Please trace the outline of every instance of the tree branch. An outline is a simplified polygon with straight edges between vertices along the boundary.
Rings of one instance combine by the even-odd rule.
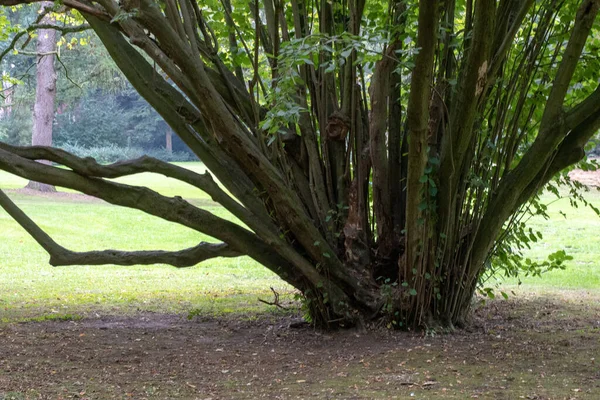
[[[259,149],[233,115],[207,75],[204,63],[199,60],[192,59],[190,50],[179,38],[159,9],[151,6],[150,0],[144,0],[137,18],[143,22],[145,27],[154,34],[161,47],[179,67],[184,75],[196,77],[190,85],[179,85],[180,89],[189,95],[194,104],[202,114],[219,144],[229,155],[235,155],[238,165],[244,169],[245,175],[250,177],[259,187],[264,188],[285,225],[315,261],[338,271],[343,269],[342,264],[336,253],[314,225],[307,214],[297,193],[288,186],[281,173]]]
[[[214,137],[209,133],[202,116],[183,94],[168,83],[159,75],[155,71],[147,61],[125,38],[115,27],[93,17],[86,17],[106,47],[115,62],[126,76],[129,81],[140,94],[165,120],[178,135],[215,175],[224,186],[250,210],[259,217],[268,221],[269,217],[262,202],[256,195],[255,185],[233,159],[223,152],[215,143]]]
[[[70,27],[66,26],[63,27],[51,24],[34,23],[30,25],[24,30],[16,33],[10,43],[0,54],[0,63],[9,52],[14,50],[17,44],[18,40],[26,34],[39,29],[51,29],[56,30],[64,34],[81,32],[92,28],[88,24],[84,24],[77,26]],[[22,49],[20,52],[23,53]]]
[[[546,179],[548,163],[555,155],[555,150],[570,133],[568,123],[578,125],[586,121],[583,111],[588,112],[596,106],[592,102],[596,100],[600,94],[597,90],[579,105],[574,108],[571,113],[565,115],[563,109],[565,97],[573,74],[600,7],[600,0],[584,0],[578,10],[574,26],[560,65],[556,74],[551,92],[546,103],[540,126],[538,135],[515,169],[509,172],[501,181],[496,192],[492,195],[487,209],[479,227],[474,243],[473,265],[480,265],[485,259],[501,227],[520,201],[522,192],[528,188],[539,187],[539,182],[535,180],[541,178]],[[563,151],[570,153],[581,154],[577,148],[571,148]],[[472,270],[471,278],[475,276],[478,271]]]
[[[509,29],[505,32],[497,32],[495,43],[499,44],[492,58],[490,67],[488,69],[488,82],[486,86],[489,86],[489,82],[495,78],[501,66],[504,62],[505,58],[518,31],[521,27],[528,12],[534,3],[534,0],[526,0],[524,1],[519,0],[512,2],[507,2],[507,12],[509,13],[513,12],[510,8],[514,7],[521,3],[520,7]],[[509,15],[503,15],[507,19]]]
[[[558,173],[568,167],[582,160],[585,156],[584,146],[593,135],[600,130],[600,110],[596,110],[596,112],[592,114],[571,131],[571,132],[559,147],[554,157],[548,161],[545,168],[544,167],[529,186],[522,191],[519,200],[515,209],[526,202],[538,191],[542,188]]]
[[[148,157],[107,165],[101,165],[91,158],[79,158],[63,150],[40,146],[24,147],[15,147],[0,142],[0,168],[26,178],[74,189],[102,199],[110,203],[137,209],[167,220],[181,224],[224,241],[237,251],[247,254],[280,275],[286,270],[286,275],[281,277],[287,280],[297,279],[296,274],[288,270],[288,265],[294,265],[305,277],[316,285],[323,279],[313,266],[280,237],[269,221],[262,221],[234,200],[215,183],[208,173],[203,175]],[[106,181],[98,178],[116,178],[142,172],[152,172],[183,181],[203,190],[256,232],[260,237],[237,225],[195,207],[178,197],[168,198],[146,188],[134,187]],[[41,159],[60,163],[72,169],[72,171],[62,169],[31,161],[37,159]],[[115,257],[104,253],[103,257]],[[345,277],[347,281],[352,282],[351,277]]]
[[[373,191],[374,214],[377,222],[377,232],[379,247],[384,253],[390,251],[393,243],[392,203],[389,178],[390,170],[388,162],[388,144],[386,140],[388,125],[389,81],[396,63],[394,58],[396,50],[400,47],[401,40],[394,40],[385,51],[383,58],[376,63],[370,88],[371,106],[371,113],[369,123],[370,154],[372,163],[373,179],[372,185]],[[428,93],[423,93],[423,96],[428,96]],[[398,181],[392,184],[397,185]]]
[[[462,178],[463,166],[471,155],[468,150],[473,138],[474,132],[473,127],[477,110],[477,105],[482,97],[486,95],[484,90],[488,71],[495,21],[494,22],[496,1],[492,0],[475,1],[474,23],[471,42],[460,72],[459,86],[451,107],[449,133],[442,138],[440,161],[440,219],[442,223],[452,227],[453,222],[449,216],[456,198],[456,192],[459,182]]]
[[[0,148],[30,160],[47,160],[66,166],[81,175],[88,177],[95,177],[112,179],[144,172],[161,174],[167,177],[179,180],[198,188],[211,196],[212,200],[220,204],[256,232],[265,236],[272,236],[266,233],[267,229],[271,235],[278,232],[275,226],[265,221],[261,220],[231,197],[214,181],[209,173],[199,174],[184,168],[161,161],[152,157],[144,156],[134,160],[123,161],[107,165],[98,164],[93,158],[81,158],[60,149],[42,146],[21,147],[13,146],[0,142]]]
[[[47,234],[16,205],[4,192],[0,190],[0,206],[36,240],[40,246],[50,254],[50,264],[54,266],[81,265],[103,265],[107,264],[122,265],[134,265],[167,264],[180,268],[193,266],[208,259],[218,257],[237,257],[243,255],[224,243],[217,244],[202,242],[196,246],[178,251],[125,251],[111,250],[80,252],[75,252],[67,249],[57,243]]]
[[[247,254],[280,275],[284,271],[288,271],[290,279],[297,275],[288,269],[290,264],[280,256],[273,253],[271,247],[249,230],[214,215],[192,205],[179,197],[169,198],[161,195],[147,188],[131,186],[107,181],[97,178],[83,176],[75,172],[54,167],[26,159],[0,148],[0,169],[17,175],[27,179],[58,186],[70,188],[104,200],[112,204],[123,206],[140,210],[168,221],[175,222],[216,238],[230,245],[233,250]]]
[[[214,244],[214,243],[201,242],[196,246],[178,251],[123,251],[111,250],[80,252],[74,252],[66,250],[64,254],[56,254],[50,257],[50,264],[54,266],[83,265],[105,265],[109,264],[126,266],[131,265],[167,264],[180,268],[192,267],[203,261],[218,257],[238,257],[244,255],[234,250],[225,243]]]
[[[178,223],[221,240],[229,245],[232,251],[247,254],[292,284],[298,285],[299,273],[314,285],[325,282],[326,288],[342,296],[343,292],[318,272],[316,268],[288,245],[279,241],[271,241],[267,243],[253,233],[244,228],[191,205],[180,197],[170,198],[161,195],[147,188],[131,186],[107,181],[94,177],[86,177],[77,173],[26,159],[0,148],[0,169],[28,179],[57,186],[67,187],[104,200],[110,203],[140,210],[168,221]],[[344,283],[353,287],[353,292],[362,295],[368,294],[365,288],[351,276],[341,276],[342,270],[335,269],[330,272],[341,277]],[[49,236],[33,232],[48,243]],[[105,253],[101,256],[117,261],[117,257]],[[28,150],[42,152],[47,150],[37,147]],[[80,261],[82,256],[70,255],[71,258]],[[280,249],[281,253],[274,252],[272,246]],[[293,264],[298,270],[292,268]]]
[[[584,0],[578,10],[574,26],[553,83],[552,88],[547,101],[542,118],[539,137],[535,140],[544,142],[548,140],[545,130],[546,126],[554,124],[556,120],[562,112],[565,97],[569,89],[571,80],[577,66],[584,47],[591,30],[597,14],[600,8],[600,0]]]

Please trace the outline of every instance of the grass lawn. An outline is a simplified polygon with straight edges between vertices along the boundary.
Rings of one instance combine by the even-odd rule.
[[[270,299],[270,286],[281,292],[290,292],[290,288],[276,276],[247,257],[232,259],[214,259],[191,268],[179,269],[164,265],[122,267],[108,266],[87,266],[51,267],[48,263],[48,256],[32,238],[0,208],[0,300],[1,318],[5,320],[21,319],[47,314],[77,314],[110,310],[125,313],[139,310],[183,312],[197,309],[210,313],[221,313],[236,310],[264,310],[265,305],[257,301],[258,297]],[[187,228],[163,221],[136,210],[116,207],[100,201],[66,197],[58,202],[51,196],[33,196],[8,190],[9,194],[18,205],[59,243],[78,251],[103,249],[138,250],[160,249],[175,250],[192,246],[203,240],[214,240]],[[140,174],[118,180],[130,184],[148,186],[167,196],[181,195],[221,217],[232,218],[223,208],[212,202],[206,194],[186,184],[153,174]],[[0,188],[9,189],[23,188],[27,181],[0,171]],[[204,169],[200,163],[185,163],[186,167],[202,173]]]
[[[556,270],[543,274],[543,279],[536,277],[521,277],[523,290],[535,289],[539,291],[560,289],[565,290],[600,290],[600,217],[591,209],[580,204],[578,208],[571,207],[568,197],[557,200],[555,196],[547,194],[542,198],[550,204],[549,209],[550,220],[546,220],[540,217],[533,218],[529,221],[532,228],[543,233],[543,239],[534,245],[526,254],[530,259],[541,261],[546,259],[548,255],[555,251],[562,249],[575,258],[568,263],[566,270]],[[600,192],[592,188],[586,195],[586,199],[596,207],[600,206]],[[513,288],[518,284],[514,278],[503,282],[504,286]]]
[[[192,309],[221,310],[248,309],[261,310],[265,307],[255,299],[268,296],[271,288],[290,293],[290,288],[275,275],[248,258],[230,259],[213,259],[192,268],[180,269],[162,265],[125,267],[99,266],[49,267],[47,254],[4,212],[0,210],[0,289],[0,301],[4,319],[19,318],[49,312],[59,313],[83,312],[94,309],[118,308],[123,312],[141,310],[188,310]],[[58,201],[50,196],[34,196],[8,190],[11,197],[58,242],[74,250],[88,250],[113,248],[125,250],[161,249],[173,250],[192,246],[201,240],[212,240],[187,228],[169,223],[131,209],[116,207],[100,201],[66,197]],[[534,218],[530,226],[543,232],[545,238],[527,253],[531,258],[541,260],[554,251],[564,247],[574,257],[567,269],[545,273],[543,279],[536,277],[524,277],[520,288],[514,279],[500,282],[502,286],[516,292],[558,290],[592,290],[600,288],[600,220],[591,209],[583,207],[573,209],[567,198],[552,202],[549,211],[551,219]],[[201,191],[184,183],[153,174],[146,173],[119,179],[124,183],[147,186],[167,196],[179,195],[226,219],[233,217]],[[21,189],[27,181],[0,171],[0,189]],[[587,198],[600,208],[600,192],[591,190]],[[198,172],[205,172],[202,163],[183,163],[185,167]],[[544,199],[551,203],[554,198],[549,195]]]
[[[575,257],[566,270],[548,272],[543,278],[523,278],[520,287],[514,279],[500,282],[502,287],[518,293],[508,300],[498,299],[476,309],[470,329],[451,335],[389,332],[384,330],[323,333],[308,328],[292,329],[289,324],[298,316],[258,302],[258,297],[271,300],[270,286],[291,299],[293,290],[273,274],[248,258],[210,260],[186,270],[163,265],[123,267],[107,266],[50,267],[47,255],[4,211],[0,215],[0,399],[68,398],[91,399],[125,398],[148,399],[352,398],[357,399],[391,399],[395,398],[600,399],[600,373],[597,350],[600,345],[600,235],[600,219],[588,208],[571,209],[567,200],[559,200],[550,207],[551,220],[533,219],[530,224],[545,236],[527,255],[540,260],[561,247]],[[18,191],[27,182],[0,171],[0,186],[39,224],[60,243],[74,250],[107,249],[179,249],[210,239],[181,226],[167,223],[145,214],[76,195],[40,196]],[[139,174],[120,181],[150,187],[168,196],[179,195],[226,219],[232,217],[195,188],[151,174]],[[588,199],[600,208],[600,194],[589,194]],[[189,162],[184,166],[202,172],[202,164]],[[200,317],[189,321],[182,317],[191,312]]]
[[[47,313],[77,313],[101,309],[118,309],[122,312],[142,310],[165,310],[182,311],[195,309],[219,312],[244,309],[263,310],[265,305],[257,301],[258,296],[268,297],[271,288],[288,293],[292,290],[275,275],[248,258],[210,260],[193,268],[179,269],[164,265],[124,267],[104,266],[52,267],[48,265],[48,256],[4,211],[0,210],[0,289],[0,305],[4,310],[2,317],[7,320]],[[58,201],[50,196],[34,196],[8,190],[11,197],[58,242],[74,250],[88,250],[113,248],[125,250],[163,249],[174,250],[192,246],[201,240],[213,240],[189,229],[163,221],[135,210],[116,207],[100,201],[66,197]],[[600,288],[600,220],[589,207],[572,208],[567,198],[556,201],[549,195],[544,199],[552,203],[549,210],[550,221],[535,217],[530,226],[543,232],[545,238],[527,253],[530,258],[541,260],[557,249],[564,248],[574,257],[567,269],[545,273],[543,279],[525,276],[520,287],[514,279],[502,281],[500,285],[517,293],[534,289],[539,292],[561,290],[592,290]],[[201,191],[184,183],[153,174],[145,173],[119,179],[124,183],[147,186],[167,196],[179,195],[222,217],[234,218]],[[21,189],[27,181],[0,171],[0,189]],[[589,191],[588,199],[600,208],[600,192]],[[185,167],[201,173],[205,170],[201,163],[182,163]]]

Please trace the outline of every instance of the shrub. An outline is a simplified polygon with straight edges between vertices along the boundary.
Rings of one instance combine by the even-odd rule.
[[[97,147],[91,147],[87,148],[74,144],[62,144],[61,148],[80,157],[92,157],[98,162],[103,164],[138,158],[144,155],[150,156],[168,162],[174,162],[197,161],[197,158],[192,154],[188,152],[168,152],[165,148],[157,149],[152,149],[146,150],[139,147],[129,147],[129,148],[112,145]]]
[[[11,114],[0,120],[0,140],[9,144],[22,146],[31,144],[32,131],[33,127],[31,110],[25,107],[14,107]]]

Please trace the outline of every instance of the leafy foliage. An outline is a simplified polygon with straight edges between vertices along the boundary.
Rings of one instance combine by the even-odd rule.
[[[101,92],[95,92],[83,97],[80,101],[63,110],[56,117],[55,142],[60,146],[67,143],[89,148],[113,145],[118,147],[139,146],[148,143],[158,132],[159,128],[165,129],[161,120],[153,110],[136,96],[111,96]],[[162,136],[162,131],[158,134]]]
[[[177,162],[196,161],[197,159],[190,153],[186,151],[174,151],[170,152],[165,149],[146,149],[139,147],[123,147],[115,145],[107,145],[99,147],[82,147],[71,144],[63,144],[58,147],[80,157],[91,157],[100,163],[105,164],[134,159],[144,156],[149,156],[167,162]]]

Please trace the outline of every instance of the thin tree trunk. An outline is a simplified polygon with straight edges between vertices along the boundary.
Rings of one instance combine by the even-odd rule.
[[[408,155],[406,220],[406,237],[405,270],[401,272],[409,286],[416,285],[414,270],[419,268],[425,256],[425,246],[423,242],[425,227],[422,207],[424,182],[423,178],[428,156],[427,151],[429,108],[436,36],[438,24],[438,8],[439,4],[437,1],[421,0],[418,33],[418,46],[420,50],[415,61],[416,65],[412,75],[411,89],[407,112],[408,138],[409,138]]]
[[[36,99],[33,114],[33,124],[32,145],[48,146],[52,146],[52,126],[53,122],[56,93],[56,75],[54,65],[54,61],[56,49],[56,31],[52,29],[42,29],[38,31],[37,46],[37,68]],[[33,181],[30,181],[25,188],[43,192],[55,192],[56,190],[54,186]],[[53,6],[53,2],[42,2],[42,9]],[[45,21],[50,18],[46,17],[42,20]]]
[[[168,127],[167,126],[166,135],[166,151],[170,154],[172,154],[173,149],[172,146],[172,134],[173,134],[172,130]]]
[[[4,97],[4,105],[0,109],[0,119],[4,119],[10,117],[12,110],[12,106],[14,91],[14,86],[10,82],[2,80],[2,90]]]

